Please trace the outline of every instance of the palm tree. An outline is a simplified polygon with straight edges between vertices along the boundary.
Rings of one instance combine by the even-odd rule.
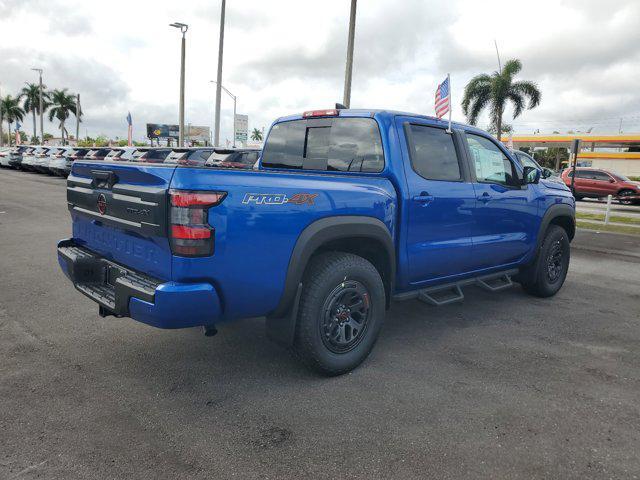
[[[19,96],[19,98],[24,98],[23,108],[27,113],[31,112],[33,117],[33,137],[37,140],[36,119],[36,114],[40,115],[40,88],[38,84],[32,83],[27,83],[27,86],[23,87]],[[49,94],[44,89],[47,87],[43,85],[43,90],[42,95],[43,99],[43,113],[47,111],[48,106]]]
[[[76,112],[76,105],[75,96],[67,93],[67,89],[60,90],[54,90],[49,94],[51,102],[48,117],[50,122],[55,118],[60,121],[61,136],[63,145],[65,144],[65,122],[69,117],[71,112],[81,118],[83,112]]]
[[[18,97],[13,97],[8,95],[0,100],[0,118],[6,118],[8,126],[9,145],[11,146],[12,142],[11,128],[11,124],[16,121],[23,121],[25,112],[20,106]]]
[[[481,112],[485,107],[489,108],[491,121],[499,140],[502,129],[502,117],[508,100],[514,104],[513,118],[518,117],[525,108],[532,109],[539,105],[541,98],[541,93],[536,83],[528,81],[513,81],[513,77],[520,72],[522,65],[518,59],[512,59],[507,62],[500,72],[496,71],[491,74],[481,74],[476,76],[466,85],[462,105],[463,112],[470,124],[475,125]]]
[[[251,139],[255,141],[261,141],[263,140],[263,136],[262,131],[256,128],[254,128],[251,134]]]

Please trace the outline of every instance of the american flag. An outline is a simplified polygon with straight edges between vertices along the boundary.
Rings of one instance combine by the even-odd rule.
[[[449,111],[450,107],[450,92],[449,77],[447,77],[442,83],[438,85],[436,92],[435,99],[435,112],[437,117],[441,118]]]

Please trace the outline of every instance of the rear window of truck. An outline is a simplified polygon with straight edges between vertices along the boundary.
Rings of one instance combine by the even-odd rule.
[[[379,130],[376,122],[369,118],[318,118],[284,122],[274,125],[267,140],[262,157],[262,166],[269,168],[277,168],[353,172],[381,172],[384,167],[384,158]]]

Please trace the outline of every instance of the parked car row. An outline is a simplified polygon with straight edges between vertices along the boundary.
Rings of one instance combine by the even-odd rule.
[[[255,149],[228,149],[213,147],[172,148],[168,147],[101,147],[91,148],[60,146],[38,146],[22,145],[17,147],[0,149],[0,166],[65,177],[69,175],[73,162],[78,160],[184,164],[194,166],[208,166],[222,168],[236,168],[251,169],[256,163],[261,150]]]

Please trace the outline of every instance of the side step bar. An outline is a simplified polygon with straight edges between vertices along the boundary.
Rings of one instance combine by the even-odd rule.
[[[514,269],[483,276],[475,277],[455,282],[430,287],[400,294],[394,295],[393,300],[402,301],[416,298],[431,305],[437,306],[441,306],[464,300],[464,295],[461,288],[468,285],[474,284],[490,292],[496,292],[511,287],[513,284],[511,277],[518,273],[518,269]]]

